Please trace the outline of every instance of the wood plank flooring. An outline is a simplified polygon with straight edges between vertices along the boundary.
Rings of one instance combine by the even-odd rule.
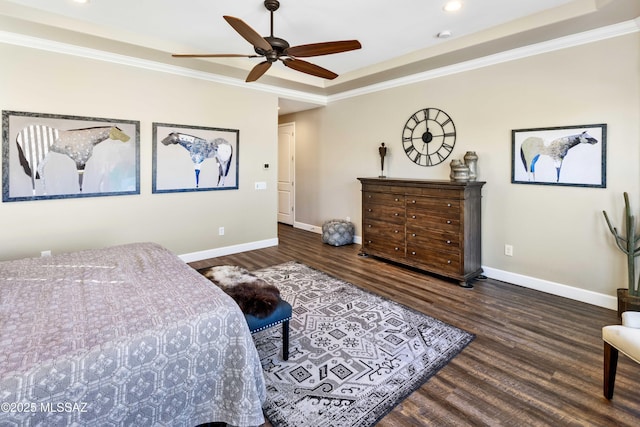
[[[473,289],[465,289],[450,281],[376,259],[358,256],[360,245],[333,247],[322,243],[320,235],[279,224],[279,246],[190,263],[195,268],[231,264],[253,270],[293,260],[301,262],[475,334],[476,338],[464,351],[379,422],[380,426],[640,426],[640,366],[621,354],[613,399],[609,402],[602,395],[603,355],[601,328],[605,325],[618,323],[616,312],[494,280],[476,281]]]

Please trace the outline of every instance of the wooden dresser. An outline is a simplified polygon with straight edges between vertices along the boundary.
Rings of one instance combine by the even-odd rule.
[[[481,262],[481,190],[485,182],[462,182],[410,179],[382,178],[358,178],[362,184],[362,253],[386,259],[457,280],[461,286],[470,287],[469,281],[482,273]]]

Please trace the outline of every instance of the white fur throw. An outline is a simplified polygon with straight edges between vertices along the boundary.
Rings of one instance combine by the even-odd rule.
[[[200,271],[203,275],[221,287],[226,288],[231,287],[243,283],[252,283],[258,285],[266,284],[267,283],[252,274],[247,270],[238,266],[232,266],[227,265],[223,266],[216,266]]]

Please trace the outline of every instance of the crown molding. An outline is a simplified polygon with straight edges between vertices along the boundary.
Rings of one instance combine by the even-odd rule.
[[[640,31],[640,17],[636,19],[584,32],[499,53],[468,61],[427,71],[396,79],[389,80],[384,82],[328,96],[327,104],[340,100],[425,81],[441,77],[473,70],[494,65],[573,47],[600,41],[607,39],[626,35]]]
[[[306,92],[257,83],[247,83],[242,80],[216,74],[139,58],[54,41],[0,30],[0,43],[14,45],[73,56],[118,64],[122,65],[197,79],[274,94],[284,98],[314,103],[320,106],[326,105],[327,99],[325,95],[310,94]]]
[[[445,76],[473,70],[497,64],[617,37],[640,31],[640,17],[636,19],[524,47],[428,71],[327,96],[253,82],[249,84],[242,80],[164,63],[73,45],[11,32],[0,31],[0,43],[8,44],[113,63],[186,77],[199,79],[232,86],[274,94],[280,97],[324,106],[336,101],[429,80]]]

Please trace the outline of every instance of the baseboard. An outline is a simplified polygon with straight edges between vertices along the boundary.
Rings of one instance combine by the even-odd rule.
[[[514,273],[489,267],[483,266],[484,273],[487,277],[524,287],[586,303],[614,310],[617,310],[617,297],[586,290],[558,283]],[[307,224],[299,223],[298,228],[319,233],[321,234],[321,227],[312,226]],[[354,236],[354,243],[362,244],[362,238],[359,236]]]
[[[207,250],[179,255],[180,258],[186,263],[198,261],[205,259],[229,255],[254,250],[261,249],[278,245],[278,238],[273,238],[260,241],[252,242]]]
[[[490,278],[510,283],[524,287],[567,298],[606,308],[614,310],[617,310],[617,297],[577,288],[562,284],[519,274],[483,266],[484,274]]]
[[[294,221],[293,227],[307,231],[313,232],[317,234],[322,234],[322,229],[320,226],[316,226],[300,222]]]
[[[493,268],[483,266],[484,273],[487,277],[520,286],[602,307],[613,310],[617,310],[617,297],[577,288],[562,284]],[[179,255],[184,262],[192,262],[253,250],[270,247],[278,245],[278,238],[264,240],[236,245]],[[293,227],[319,234],[323,233],[321,227],[294,221]],[[362,240],[360,236],[354,236],[354,243],[361,244]]]
[[[310,231],[318,234],[322,234],[322,229],[321,227],[299,222],[294,222],[293,226],[294,228],[298,228],[306,231]],[[354,236],[354,243],[358,244],[362,244],[362,240],[360,236]]]

